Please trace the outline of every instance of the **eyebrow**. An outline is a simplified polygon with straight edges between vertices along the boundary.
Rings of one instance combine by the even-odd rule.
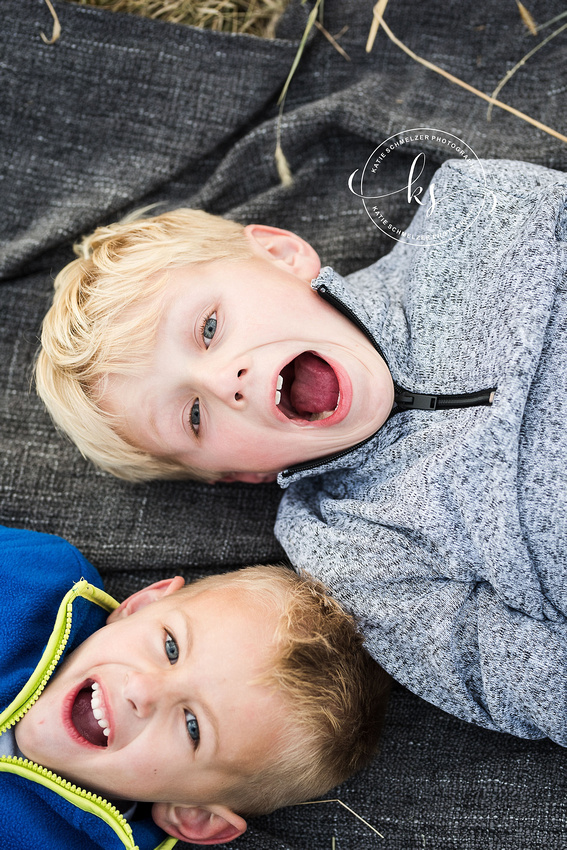
[[[171,396],[165,404],[156,404],[154,396],[149,404],[146,404],[147,422],[150,435],[160,443],[164,438],[161,422],[164,408],[168,411],[170,431],[173,423],[175,433],[180,425],[182,435],[189,436],[192,448],[198,445],[197,437],[191,428],[187,429],[178,411],[178,391],[173,400]],[[160,321],[160,328],[156,336],[156,341],[162,335],[172,336],[182,341],[185,336],[184,330],[186,324],[183,319],[183,311],[180,316],[178,312],[173,311],[173,315],[168,315],[165,322],[163,312]],[[166,456],[177,460],[176,453],[168,452]],[[168,304],[164,301],[162,305],[162,311],[166,310]],[[193,312],[191,309],[184,312]]]
[[[150,429],[151,433],[155,439],[159,439],[161,435],[160,434],[158,427],[156,414],[153,405],[152,406],[148,414],[148,425]]]
[[[198,440],[191,428],[185,429],[182,416],[178,411],[178,405],[176,400],[168,402],[161,406],[157,405],[153,399],[151,403],[146,406],[148,433],[157,442],[163,443],[165,439],[163,431],[163,427],[160,423],[159,415],[165,408],[169,420],[168,425],[170,431],[180,428],[181,436],[189,438],[191,449],[198,445]],[[186,451],[186,445],[179,448],[166,452],[164,456],[171,459],[176,460],[180,451]],[[171,412],[167,409],[172,407]],[[150,454],[153,452],[148,450]]]
[[[193,633],[193,629],[190,617],[181,607],[177,609],[183,623],[186,661],[190,663],[189,657],[194,647]],[[214,748],[213,753],[216,753],[219,743],[219,726],[217,717],[207,702],[200,698],[199,705],[213,730],[214,736]]]
[[[140,415],[145,415],[147,418],[147,424],[146,435],[158,442],[162,437],[158,426],[156,404],[148,402],[147,395],[138,406],[137,411],[136,418],[139,423]],[[152,455],[153,451],[151,448],[142,449]],[[131,425],[126,417],[126,426]],[[134,437],[129,437],[134,441]],[[132,427],[129,431],[132,432]]]

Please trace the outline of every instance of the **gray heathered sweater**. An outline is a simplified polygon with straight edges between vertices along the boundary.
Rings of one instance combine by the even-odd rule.
[[[465,393],[496,386],[493,405],[445,410],[396,412],[372,439],[338,459],[322,462],[308,471],[284,471],[278,481],[286,490],[275,529],[293,564],[318,576],[360,620],[370,652],[401,683],[434,704],[466,720],[528,738],[547,736],[567,746],[567,301],[565,268],[567,259],[567,175],[528,164],[504,161],[485,161],[486,185],[494,194],[495,208],[446,244],[415,247],[398,243],[386,258],[344,279],[327,267],[317,279],[354,311],[374,336],[397,383],[418,393]],[[450,161],[435,175],[436,195],[448,200],[434,211],[450,227],[481,197],[482,189],[460,161]],[[427,234],[434,223],[422,207],[413,222],[413,232]]]

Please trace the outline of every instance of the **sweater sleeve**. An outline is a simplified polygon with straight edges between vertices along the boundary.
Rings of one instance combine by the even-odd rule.
[[[567,629],[564,617],[536,619],[510,607],[500,599],[492,586],[486,582],[441,580],[407,582],[403,600],[397,588],[386,588],[369,603],[368,613],[375,612],[366,628],[367,645],[375,657],[387,656],[391,673],[409,688],[450,713],[483,726],[527,738],[549,737],[562,745],[567,745],[566,689],[567,649]]]
[[[469,569],[462,568],[459,577],[446,576],[454,565],[444,564],[429,546],[417,547],[415,536],[403,528],[385,528],[359,516],[356,523],[347,522],[344,517],[330,525],[322,520],[322,513],[309,510],[309,500],[302,501],[289,491],[281,506],[276,531],[294,564],[324,581],[338,600],[356,615],[365,635],[367,648],[376,660],[403,685],[443,710],[478,725],[527,738],[547,737],[567,746],[567,625],[565,616],[548,603],[536,618],[509,606],[489,581],[477,579]],[[323,514],[328,506],[328,494],[318,493]],[[342,509],[349,511],[343,500]]]

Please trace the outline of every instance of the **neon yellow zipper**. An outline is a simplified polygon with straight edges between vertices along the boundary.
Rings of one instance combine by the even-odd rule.
[[[29,680],[17,696],[0,715],[0,735],[16,724],[34,704],[42,693],[61,658],[68,641],[71,629],[73,600],[80,596],[98,605],[109,612],[118,606],[116,601],[108,594],[83,579],[67,593],[60,604],[52,633],[40,660]],[[118,809],[109,801],[70,782],[48,769],[20,757],[0,756],[0,772],[10,772],[47,787],[81,809],[100,818],[112,829],[128,850],[139,850],[134,840],[131,826]],[[155,850],[169,850],[177,843],[177,839],[168,836]]]

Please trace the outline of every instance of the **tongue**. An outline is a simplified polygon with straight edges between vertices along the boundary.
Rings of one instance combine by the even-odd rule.
[[[333,370],[328,363],[310,352],[305,352],[294,360],[295,376],[291,390],[290,396],[292,404],[299,414],[303,415],[328,411],[332,411],[337,407],[339,392],[339,386]]]
[[[72,711],[72,721],[75,728],[82,737],[92,744],[99,746],[107,746],[108,741],[97,721],[94,717],[91,705],[92,689],[89,687],[81,690],[77,696]]]

